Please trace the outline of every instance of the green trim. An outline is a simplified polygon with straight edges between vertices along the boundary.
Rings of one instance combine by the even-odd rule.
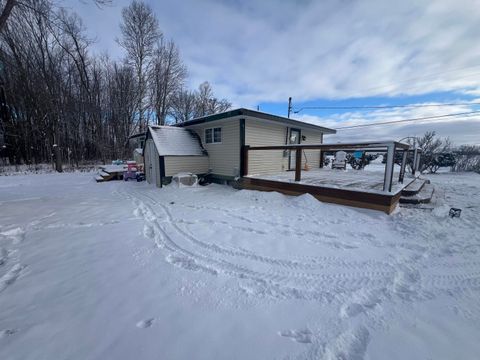
[[[229,111],[223,113],[215,114],[194,119],[181,123],[173,125],[175,126],[184,127],[194,125],[206,123],[238,116],[249,116],[255,118],[273,121],[281,123],[287,126],[293,124],[297,126],[313,128],[317,129],[323,132],[323,133],[332,134],[336,133],[336,130],[308,123],[279,116],[243,108],[233,110]]]
[[[165,176],[165,161],[164,156],[159,156],[160,175],[160,182],[161,186],[159,187],[163,187],[163,179]]]
[[[240,176],[244,176],[245,169],[244,168],[245,164],[244,163],[243,153],[243,148],[245,145],[245,119],[243,118],[241,119],[240,120]]]
[[[232,181],[236,179],[236,177],[234,176],[228,176],[217,174],[209,174],[207,175],[210,180],[230,181]]]
[[[162,178],[162,183],[163,185],[167,185],[171,183],[172,181],[172,176],[167,176]]]

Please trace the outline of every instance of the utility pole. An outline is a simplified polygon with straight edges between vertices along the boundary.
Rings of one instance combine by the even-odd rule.
[[[54,152],[53,154],[55,162],[55,170],[60,173],[63,172],[62,165],[61,151],[59,146],[56,144],[53,145]]]
[[[292,101],[292,97],[289,97],[288,104],[288,113],[287,117],[290,118],[290,114],[292,109],[292,104],[291,106]]]

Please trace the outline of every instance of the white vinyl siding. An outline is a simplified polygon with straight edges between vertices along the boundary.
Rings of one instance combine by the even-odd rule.
[[[305,157],[307,158],[308,164],[311,169],[315,169],[320,167],[320,150],[304,150],[304,156],[302,156],[302,167],[305,163]],[[305,136],[306,140],[301,142],[301,144],[322,144],[322,133],[320,132],[308,129],[302,129],[302,137]]]
[[[183,172],[190,172],[196,174],[204,174],[208,172],[209,166],[209,161],[208,156],[164,156],[165,170],[165,176],[172,176],[178,173]]]
[[[245,144],[252,146],[284,145],[286,140],[286,127],[284,126],[252,119],[246,119],[245,124]],[[264,174],[280,172],[288,169],[288,154],[285,158],[283,150],[267,150],[263,151],[250,151],[248,161],[248,175],[259,174]]]
[[[209,161],[209,168],[213,174],[218,175],[232,177],[239,176],[240,164],[240,125],[238,117],[222,121],[217,121],[210,123],[196,125],[189,127],[197,133],[201,139],[203,146],[208,153]],[[221,143],[206,143],[205,134],[205,128],[221,128]]]

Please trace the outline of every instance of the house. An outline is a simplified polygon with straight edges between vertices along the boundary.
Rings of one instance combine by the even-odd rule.
[[[297,144],[321,144],[325,134],[334,134],[335,130],[320,126],[257,111],[242,108],[198,118],[173,126],[150,126],[147,131],[144,149],[145,171],[147,181],[160,187],[169,182],[172,176],[180,172],[189,172],[199,175],[207,175],[211,181],[228,183],[242,176],[245,172],[244,158],[241,153],[244,146],[267,146]],[[288,151],[276,151],[256,152],[248,158],[248,174],[266,174],[284,171],[295,170],[295,152]],[[320,150],[304,150],[302,160],[302,167],[307,163],[310,168],[320,168]]]
[[[145,161],[145,172],[147,181],[160,187],[170,182],[172,177],[178,173],[187,172],[207,177],[210,181],[234,184],[240,188],[265,191],[276,191],[291,195],[309,194],[322,201],[383,211],[390,215],[399,202],[429,201],[434,193],[427,180],[419,179],[417,174],[407,175],[405,170],[408,156],[413,158],[414,170],[419,166],[421,150],[395,140],[327,144],[323,142],[325,134],[334,134],[335,130],[316,125],[261,112],[241,108],[235,110],[194,119],[174,126],[149,126],[143,150]],[[324,155],[337,152],[386,154],[386,163],[376,171],[337,170],[324,166]],[[396,154],[402,159],[400,165],[395,165]]]

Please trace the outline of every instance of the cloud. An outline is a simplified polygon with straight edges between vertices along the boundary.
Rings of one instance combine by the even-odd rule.
[[[478,25],[480,21],[480,8],[477,1],[463,0],[429,1],[425,0],[387,1],[328,0],[324,1],[229,0],[150,1],[165,35],[174,39],[178,44],[190,72],[191,84],[196,85],[205,80],[210,80],[219,96],[226,97],[238,105],[252,106],[262,102],[279,102],[292,96],[298,101],[323,98],[345,98],[354,97],[407,95],[450,90],[479,92],[478,80],[480,75],[478,36]],[[118,55],[114,40],[119,34],[120,8],[129,2],[124,0],[114,0],[114,6],[103,10],[96,9],[94,5],[68,1],[83,17],[87,26],[100,39],[96,47],[109,49]]]
[[[190,87],[194,87],[206,80],[212,83],[216,96],[228,98],[235,107],[254,107],[258,104],[284,102],[292,95],[296,104],[309,100],[381,97],[400,97],[455,91],[462,102],[480,94],[480,48],[478,44],[480,17],[480,6],[477,0],[444,0],[438,1],[418,0],[392,1],[370,0],[284,0],[209,0],[147,1],[154,10],[164,35],[174,39],[189,70]],[[374,139],[398,139],[405,136],[420,135],[429,130],[435,130],[441,136],[450,136],[455,143],[479,143],[480,125],[479,116],[460,118],[451,118],[345,130],[329,137],[326,141],[340,141]],[[129,4],[130,0],[113,0],[113,5],[100,10],[90,1],[65,0],[63,4],[79,13],[83,19],[90,35],[98,40],[93,49],[97,54],[107,50],[113,58],[120,58],[124,53],[114,41],[120,34],[121,9]],[[369,123],[476,110],[472,107],[406,108],[346,113],[328,116],[296,115],[302,119],[333,127]]]
[[[372,126],[372,124],[407,119],[414,119],[449,114],[455,114],[478,111],[478,107],[472,105],[470,106],[436,107],[406,108],[384,109],[356,112],[348,112],[324,117],[309,115],[300,115],[295,118],[299,120],[332,128],[336,128],[360,125],[368,125],[370,126],[347,129],[339,129],[335,135],[328,136],[325,140],[329,142],[337,142],[383,140],[399,140],[408,136],[421,136],[427,131],[435,131],[440,137],[448,137],[456,144],[473,144],[480,145],[480,114],[420,120],[409,122]]]

